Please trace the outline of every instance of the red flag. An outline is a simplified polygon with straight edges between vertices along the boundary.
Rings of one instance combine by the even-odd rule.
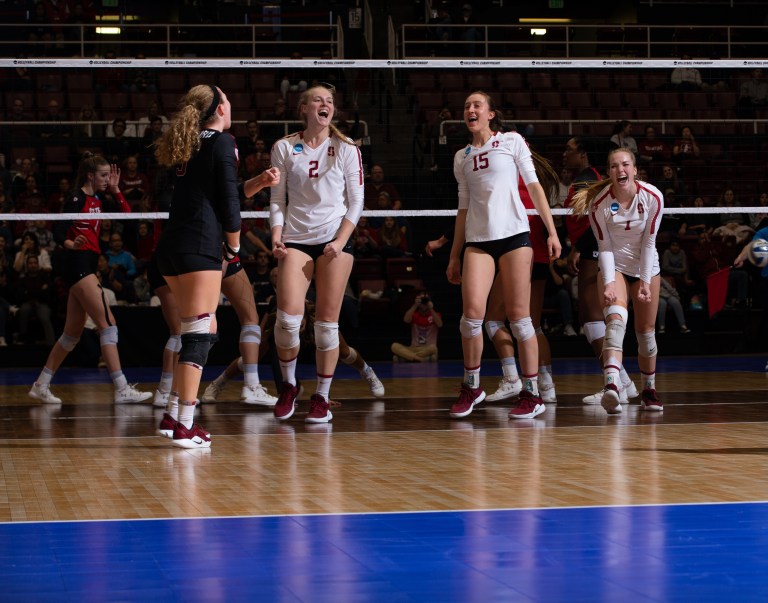
[[[724,307],[728,289],[728,279],[731,268],[729,267],[710,274],[707,277],[708,313],[710,318]]]

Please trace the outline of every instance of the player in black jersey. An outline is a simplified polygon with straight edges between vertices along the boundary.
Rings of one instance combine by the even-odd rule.
[[[192,87],[184,96],[168,129],[158,141],[156,153],[160,165],[176,168],[176,181],[169,219],[157,247],[158,266],[177,301],[181,318],[181,349],[174,379],[178,400],[175,405],[170,397],[168,410],[161,423],[160,430],[173,428],[173,444],[186,448],[208,448],[211,443],[210,434],[194,423],[194,409],[202,372],[217,331],[215,314],[221,290],[222,259],[229,261],[237,255],[240,245],[240,202],[237,184],[237,150],[233,136],[224,133],[231,125],[231,105],[225,93],[216,86],[203,84]]]

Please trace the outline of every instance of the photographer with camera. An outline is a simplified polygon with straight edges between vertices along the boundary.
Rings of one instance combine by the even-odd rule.
[[[393,361],[397,362],[402,361],[417,362],[436,361],[438,353],[437,344],[437,334],[443,323],[441,314],[434,309],[434,304],[426,290],[416,292],[413,305],[405,312],[403,320],[407,324],[411,324],[411,342],[409,346],[396,342],[392,344]]]

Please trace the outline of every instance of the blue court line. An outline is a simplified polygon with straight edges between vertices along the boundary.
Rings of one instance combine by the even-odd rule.
[[[342,515],[246,517],[201,519],[20,523],[0,524],[0,580],[3,601],[228,601],[345,602],[386,601],[460,603],[504,601],[591,603],[598,602],[766,602],[768,593],[768,503],[746,503]]]

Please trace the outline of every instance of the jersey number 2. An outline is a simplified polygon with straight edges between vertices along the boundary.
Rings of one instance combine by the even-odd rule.
[[[310,169],[309,167],[309,178],[318,178],[319,176],[318,170],[319,164],[318,160],[313,160],[309,162]]]

